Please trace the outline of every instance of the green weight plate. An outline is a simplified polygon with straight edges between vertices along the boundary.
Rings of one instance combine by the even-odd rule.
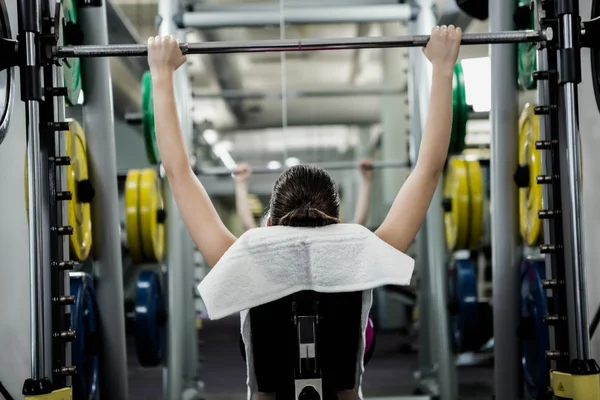
[[[152,89],[152,80],[150,72],[148,71],[144,73],[142,80],[142,121],[145,146],[148,158],[151,164],[158,164],[160,161],[160,156],[156,139],[156,134],[154,120],[154,109]]]
[[[453,97],[453,108],[452,106],[453,117],[452,130],[449,149],[449,154],[459,154],[465,149],[466,125],[468,118],[468,106],[466,102],[466,95],[463,70],[461,64],[457,63],[454,69],[452,99]]]
[[[533,72],[535,72],[537,67],[537,49],[535,43],[518,43],[518,82],[520,87],[524,90],[532,90],[536,88],[536,83],[533,79]],[[533,12],[531,12],[529,29],[535,29],[535,16]],[[522,7],[530,5],[530,0],[518,0],[518,6]]]
[[[69,58],[63,61],[63,66],[64,84],[68,92],[66,99],[67,104],[72,105],[77,105],[83,103],[82,89],[81,70],[79,58]],[[63,38],[64,45],[76,45],[81,43],[70,43],[76,41],[71,37],[77,30],[72,28],[78,24],[76,6],[74,0],[62,0],[63,10],[64,14],[60,37]]]
[[[458,122],[457,128],[458,130],[456,138],[457,138],[456,147],[457,153],[461,153],[466,147],[465,139],[466,140],[467,125],[469,113],[469,107],[466,100],[466,92],[463,69],[461,64],[459,61],[454,68],[457,82],[457,88]]]

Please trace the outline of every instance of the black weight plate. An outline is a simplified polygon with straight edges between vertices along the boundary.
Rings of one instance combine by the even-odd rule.
[[[7,132],[11,114],[14,92],[13,79],[14,81],[14,71],[11,67],[0,72],[0,145],[3,141]],[[0,0],[0,34],[2,38],[12,39],[12,35],[9,18],[4,0]]]

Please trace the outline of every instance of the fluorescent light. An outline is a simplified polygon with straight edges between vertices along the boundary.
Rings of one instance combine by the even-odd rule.
[[[275,160],[271,160],[267,165],[267,168],[272,170],[276,170],[281,168],[282,166],[280,162]]]
[[[285,164],[288,167],[290,167],[301,164],[300,163],[300,161],[298,158],[294,157],[291,157],[286,159]]]
[[[203,133],[203,137],[208,144],[212,146],[213,145],[218,141],[219,137],[218,133],[215,130],[211,129],[206,129]]]

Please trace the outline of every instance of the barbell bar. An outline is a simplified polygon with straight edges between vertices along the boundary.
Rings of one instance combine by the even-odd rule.
[[[237,53],[289,52],[335,50],[373,48],[420,47],[426,46],[431,35],[407,35],[403,36],[383,37],[327,38],[272,40],[238,41],[223,41],[179,44],[183,54],[214,54]],[[125,57],[146,56],[149,52],[146,44],[121,44],[119,45],[93,45],[71,46],[59,46],[54,49],[53,54],[56,58],[115,57]],[[552,31],[549,27],[541,31],[532,30],[510,31],[483,33],[463,33],[461,44],[466,45],[497,44],[536,42],[544,41],[552,38]]]
[[[360,163],[349,161],[342,161],[338,162],[331,162],[315,163],[315,165],[329,171],[338,170],[347,170],[358,169]],[[231,176],[236,171],[225,167],[205,167],[199,169],[196,174],[199,176]],[[406,161],[392,160],[387,161],[376,161],[372,162],[372,169],[391,168],[410,168],[410,163]],[[270,168],[260,166],[262,167],[251,167],[252,174],[270,174],[282,172],[289,167],[283,166],[276,168]]]
[[[220,92],[210,92],[194,91],[191,96],[196,99],[240,99],[263,100],[280,100],[284,97],[288,99],[306,98],[337,97],[359,97],[363,96],[367,97],[399,95],[407,93],[407,88],[377,88],[325,90],[287,90],[285,93],[281,91],[255,91],[233,90],[224,90]]]

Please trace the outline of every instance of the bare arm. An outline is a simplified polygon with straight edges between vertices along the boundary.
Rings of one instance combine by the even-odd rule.
[[[416,166],[403,185],[394,201],[386,218],[376,233],[380,238],[399,250],[405,252],[413,241],[425,217],[435,191],[446,160],[450,137],[452,121],[452,87],[453,67],[456,61],[460,44],[461,31],[451,26],[447,29],[434,29],[431,39],[425,51],[433,66],[429,111]]]
[[[179,67],[185,60],[180,51],[176,41],[172,38],[159,38],[149,41],[149,62],[151,67],[157,141],[164,168],[175,199],[185,224],[192,238],[209,265],[214,266],[224,253],[236,240],[235,236],[227,230],[217,213],[206,191],[191,169],[177,110],[173,84],[173,71]]]
[[[254,218],[250,209],[249,203],[247,181],[251,173],[250,166],[243,164],[237,167],[234,177],[235,181],[235,189],[236,211],[242,222],[245,231],[246,230],[256,228],[256,223]]]
[[[360,165],[361,179],[354,218],[354,223],[364,225],[368,219],[370,204],[370,195],[371,183],[373,172],[371,160],[363,160]]]

